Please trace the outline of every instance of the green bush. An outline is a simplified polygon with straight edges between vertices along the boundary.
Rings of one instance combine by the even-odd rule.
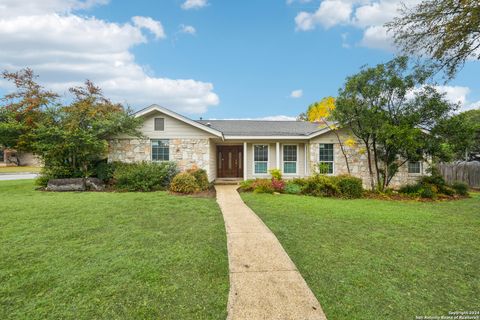
[[[208,179],[207,172],[203,169],[194,168],[192,169],[187,170],[187,172],[194,176],[195,179],[199,190],[203,191],[208,189],[210,185]]]
[[[341,194],[340,190],[334,178],[332,177],[321,175],[315,175],[306,179],[306,183],[302,189],[302,193],[309,195],[315,196],[328,197],[340,196]]]
[[[336,176],[335,179],[340,190],[342,197],[349,198],[361,198],[363,195],[364,189],[363,191],[362,179],[347,175]]]
[[[113,175],[116,189],[124,191],[145,191],[166,190],[172,179],[178,171],[176,164],[172,162],[163,162],[159,163],[151,162],[143,162],[139,163],[131,163],[133,164],[119,163],[115,164],[115,169]]]
[[[272,179],[278,180],[282,180],[282,174],[280,169],[272,169],[268,172],[270,172]]]
[[[93,176],[98,178],[105,182],[109,181],[109,180],[113,179],[116,163],[111,162],[107,162],[107,160],[102,160],[97,163],[94,168]]]
[[[419,194],[419,193],[422,188],[422,186],[418,183],[414,184],[409,184],[402,186],[399,190],[400,193],[408,194],[410,195],[414,195]]]
[[[446,185],[439,188],[439,193],[449,196],[454,196],[456,193],[455,189],[454,189],[451,187]]]
[[[293,183],[301,187],[305,186],[307,182],[307,179],[303,178],[295,178],[291,180],[289,180]]]
[[[255,180],[249,179],[250,180],[245,180],[240,183],[240,191],[249,192],[253,191],[254,189],[254,184]]]
[[[459,181],[455,182],[454,182],[451,187],[453,188],[458,195],[464,196],[468,195],[468,186],[466,183]]]
[[[199,189],[196,178],[190,173],[188,172],[183,172],[178,174],[173,178],[173,179],[170,185],[170,191],[180,193],[186,194],[190,194],[199,191]]]
[[[275,192],[275,190],[271,180],[267,179],[258,179],[254,181],[253,185],[253,189],[255,193],[271,193]]]
[[[419,193],[420,197],[425,198],[434,199],[437,197],[437,193],[432,185],[425,185],[420,189]]]
[[[288,194],[300,194],[302,190],[302,187],[294,182],[292,181],[287,181],[284,190],[284,192]]]

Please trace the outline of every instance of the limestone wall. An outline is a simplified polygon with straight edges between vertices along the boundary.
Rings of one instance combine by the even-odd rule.
[[[209,149],[210,143],[209,138],[193,139],[184,139],[169,139],[169,153],[170,161],[176,162],[180,170],[184,170],[189,169],[195,166],[206,170],[212,180],[213,179],[209,169],[210,157]],[[151,161],[151,143],[149,139],[145,140],[137,139],[114,139],[109,142],[109,150],[108,161],[117,161],[129,163],[144,161]]]
[[[311,168],[311,172],[315,172],[315,166],[319,161],[319,143],[333,143],[334,147],[334,175],[348,174],[346,162],[337,138],[333,133],[328,133],[311,141],[309,145],[309,151]],[[362,142],[357,141],[355,145],[351,147],[345,146],[350,168],[351,174],[362,179],[364,187],[370,189],[370,179],[368,165],[368,159],[365,147]],[[412,174],[408,173],[408,164],[406,163],[400,167],[398,172],[393,178],[389,185],[392,188],[397,188],[403,185],[417,181],[422,175],[426,174],[426,170],[428,167],[428,163],[422,163],[422,170],[420,174]],[[341,141],[344,141],[349,138],[354,138],[347,130],[340,130]],[[372,160],[372,168],[375,174],[375,168]]]

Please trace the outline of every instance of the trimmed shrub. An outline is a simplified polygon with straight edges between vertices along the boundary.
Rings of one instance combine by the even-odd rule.
[[[291,180],[289,180],[293,183],[301,187],[305,186],[307,184],[307,180],[304,178],[295,178]]]
[[[268,172],[270,172],[272,179],[278,180],[282,180],[282,174],[280,169],[272,169]]]
[[[466,183],[459,181],[452,183],[452,187],[458,195],[464,196],[468,195],[468,186]]]
[[[253,191],[254,190],[254,186],[255,180],[250,179],[248,180],[247,180],[240,182],[240,191],[249,192]]]
[[[272,184],[272,181],[268,179],[258,179],[254,181],[253,185],[253,189],[255,193],[271,193],[275,192],[275,190]]]
[[[195,179],[199,190],[203,191],[208,189],[210,185],[208,179],[207,172],[203,169],[194,168],[192,169],[187,170],[187,172],[194,176]]]
[[[172,179],[178,171],[176,164],[172,162],[163,162],[159,163],[151,162],[142,162],[140,163],[134,163],[130,164],[122,163],[116,163],[113,177],[116,189],[124,191],[147,191],[166,190]]]
[[[116,163],[110,163],[106,161],[108,160],[104,160],[100,161],[95,165],[94,170],[93,176],[98,178],[105,182],[109,181],[109,180],[113,179]]]
[[[437,197],[437,193],[434,186],[430,185],[425,185],[420,189],[419,193],[420,197],[425,198],[434,199]]]
[[[363,191],[362,179],[347,175],[342,175],[340,176],[335,177],[342,196],[346,198],[362,198],[364,189]]]
[[[191,194],[195,192],[199,191],[199,189],[196,178],[190,173],[188,172],[184,172],[177,174],[173,179],[170,185],[170,191],[180,193],[187,194]]]
[[[276,192],[280,192],[280,193],[284,191],[285,187],[285,181],[281,180],[273,179],[271,180],[272,186]]]
[[[287,181],[285,185],[284,192],[288,194],[300,194],[302,190],[302,187],[294,182],[292,181]]]
[[[328,176],[320,175],[315,175],[310,177],[306,180],[306,184],[302,187],[302,193],[313,196],[328,197],[338,196],[341,195],[340,189],[333,178]]]
[[[404,186],[400,187],[399,192],[402,193],[412,195],[419,194],[419,193],[422,188],[422,186],[421,185],[417,183],[418,184],[412,184],[402,185]]]

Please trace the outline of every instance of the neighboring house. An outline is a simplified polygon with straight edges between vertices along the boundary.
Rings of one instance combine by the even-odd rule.
[[[33,155],[32,153],[20,152],[11,149],[7,149],[0,146],[0,166],[15,166],[19,165],[26,166],[39,166],[40,162],[38,158]]]
[[[146,138],[140,139],[121,135],[110,141],[109,161],[135,162],[142,161],[175,161],[182,171],[195,166],[206,170],[210,181],[221,178],[253,179],[270,177],[269,170],[279,168],[286,178],[302,177],[312,175],[319,163],[323,163],[329,174],[336,175],[347,173],[347,167],[336,137],[329,127],[325,128],[315,123],[296,121],[216,120],[201,120],[195,121],[165,108],[155,105],[136,112],[136,117],[142,117],[144,121],[141,131]],[[352,155],[349,161],[352,175],[362,178],[365,186],[369,185],[367,158],[358,145],[355,150],[349,150]],[[425,172],[424,163],[414,162],[403,165],[392,182],[392,186],[398,186],[415,180]],[[340,129],[340,134],[347,135],[347,129]]]

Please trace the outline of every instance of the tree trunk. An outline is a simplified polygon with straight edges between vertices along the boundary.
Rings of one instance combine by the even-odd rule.
[[[371,188],[372,191],[375,191],[374,175],[373,173],[371,161],[371,154],[370,147],[368,141],[369,140],[364,140],[364,141],[366,148],[368,164],[369,173]]]
[[[380,177],[380,172],[378,164],[378,159],[376,143],[375,139],[373,139],[372,144],[373,148],[374,158],[375,168],[376,172],[377,186],[382,186],[383,188],[383,184]]]
[[[346,163],[348,174],[350,175],[351,173],[348,160],[348,157],[346,153],[342,142],[340,136],[336,130],[334,129],[332,130],[336,136],[340,146],[341,151],[344,157]],[[326,121],[324,120],[323,120],[325,124],[329,127],[330,127]]]

